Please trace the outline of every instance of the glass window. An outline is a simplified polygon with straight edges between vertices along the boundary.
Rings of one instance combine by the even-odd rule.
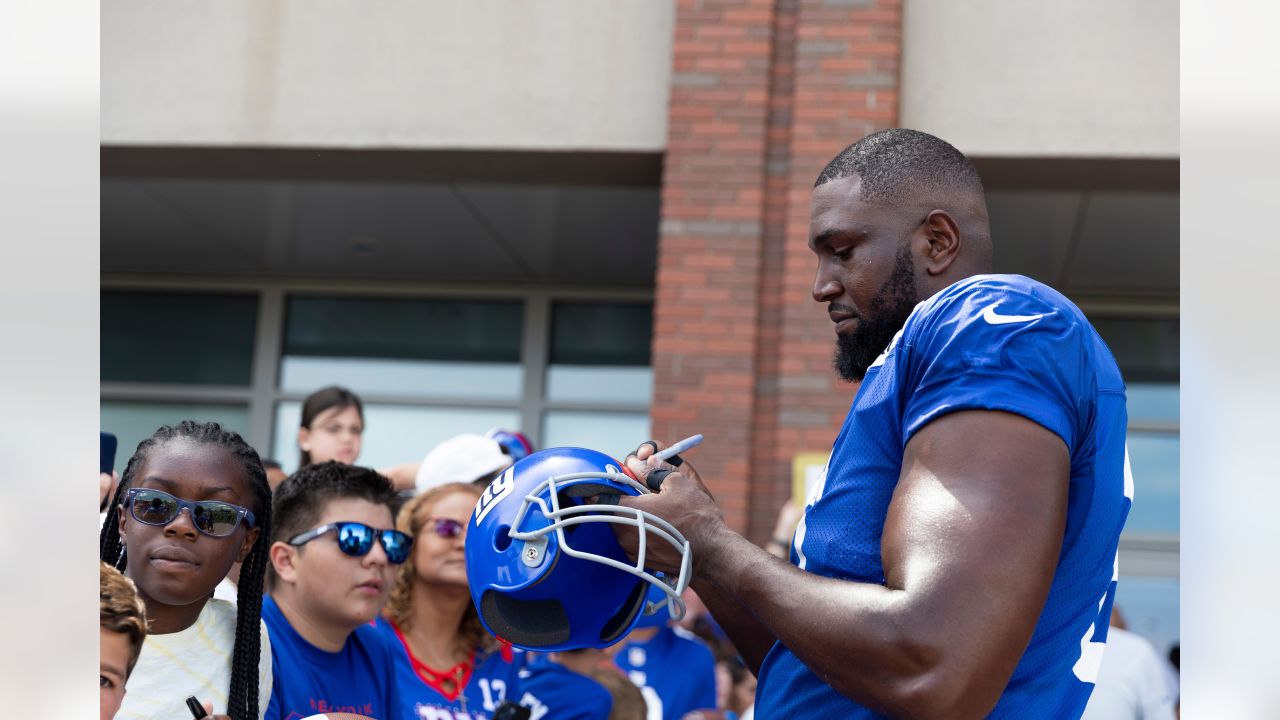
[[[490,399],[519,399],[524,373],[520,361],[523,309],[521,302],[293,297],[289,298],[280,386],[286,392],[308,393],[329,384],[343,384],[359,394],[371,394]]]
[[[380,468],[421,460],[436,444],[461,433],[482,434],[495,427],[519,427],[519,412],[515,409],[489,409],[372,404],[364,404],[365,425],[361,453],[357,461],[361,465]],[[292,473],[298,466],[297,433],[301,416],[301,402],[287,401],[277,404],[273,437],[273,455],[287,473]]]
[[[1112,352],[1121,370],[1126,383],[1150,382],[1175,383],[1179,381],[1179,319],[1167,319],[1099,317],[1089,319]]]
[[[1179,582],[1178,578],[1134,576],[1126,576],[1122,564],[1114,604],[1125,618],[1128,629],[1150,641],[1162,657],[1167,657],[1170,647],[1180,640],[1180,611]]]
[[[546,394],[551,401],[621,402],[648,402],[652,394],[653,378],[650,362],[650,345],[652,333],[652,303],[556,302],[552,308],[552,324]]]
[[[544,415],[543,440],[539,447],[573,446],[589,448],[608,454],[620,460],[650,436],[650,421],[647,413],[631,413],[572,411],[549,411]]]
[[[1134,484],[1134,499],[1124,530],[1124,534],[1177,534],[1179,530],[1179,485],[1180,471],[1179,438],[1177,434],[1130,431],[1127,438]]]
[[[1180,418],[1179,385],[1173,384],[1139,383],[1127,383],[1126,392],[1129,424],[1155,423],[1168,424],[1176,428]]]
[[[119,440],[114,468],[122,474],[127,463],[141,441],[149,437],[162,425],[173,425],[188,419],[202,422],[217,421],[226,428],[238,432],[248,440],[249,413],[247,406],[230,404],[117,401],[103,400],[100,405],[100,426],[103,431],[115,434]]]
[[[133,382],[214,385],[250,385],[258,300],[256,295],[168,293],[104,291],[101,295],[100,379],[105,382]]]

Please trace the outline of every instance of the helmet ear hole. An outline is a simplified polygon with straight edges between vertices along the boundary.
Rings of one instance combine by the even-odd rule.
[[[520,600],[499,592],[487,591],[483,593],[478,610],[495,635],[518,646],[525,647],[543,648],[566,643],[570,637],[570,621],[560,601],[552,599],[532,600]]]
[[[494,549],[498,552],[504,552],[510,547],[512,540],[509,533],[511,529],[509,525],[503,524],[496,529],[493,543]]]
[[[630,630],[634,620],[643,607],[648,593],[647,589],[649,585],[646,581],[637,581],[632,590],[618,612],[603,627],[601,631],[600,640],[607,645],[611,644],[620,638],[622,634]]]

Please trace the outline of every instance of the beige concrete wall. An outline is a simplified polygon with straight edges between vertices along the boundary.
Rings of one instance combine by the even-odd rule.
[[[901,124],[937,134],[969,154],[996,156],[1032,156],[1175,157],[1179,154],[1179,10],[1177,0],[904,0]]]
[[[493,148],[649,151],[665,148],[674,0],[384,0],[374,3],[351,0],[112,0],[102,7],[102,140],[104,144],[320,147]]]

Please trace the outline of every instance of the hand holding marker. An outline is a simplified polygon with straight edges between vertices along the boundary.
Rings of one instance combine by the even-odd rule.
[[[678,467],[684,462],[679,454],[699,445],[704,439],[702,434],[696,434],[678,442],[667,448],[656,453],[652,457]],[[658,492],[665,477],[675,471],[665,468],[656,468],[649,473],[646,478],[646,483],[653,492]]]

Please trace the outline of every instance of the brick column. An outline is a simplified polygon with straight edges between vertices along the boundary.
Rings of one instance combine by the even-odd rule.
[[[771,531],[778,507],[790,493],[791,460],[797,452],[828,450],[856,388],[836,380],[830,364],[834,336],[822,309],[810,297],[814,261],[805,244],[812,181],[835,152],[868,133],[896,123],[901,16],[897,0],[771,0],[751,3],[678,0],[667,154],[663,180],[654,335],[654,436],[671,440],[702,431],[709,440],[697,453],[697,465],[721,504],[730,525],[762,543]]]
[[[765,138],[773,16],[772,1],[744,2],[704,0],[677,0],[668,140],[663,177],[653,350],[655,386],[652,410],[654,435],[669,442],[699,431],[708,439],[696,452],[697,466],[712,486],[732,527],[744,527],[749,506],[751,419],[754,412],[755,354],[758,340],[759,284],[763,210]]]

